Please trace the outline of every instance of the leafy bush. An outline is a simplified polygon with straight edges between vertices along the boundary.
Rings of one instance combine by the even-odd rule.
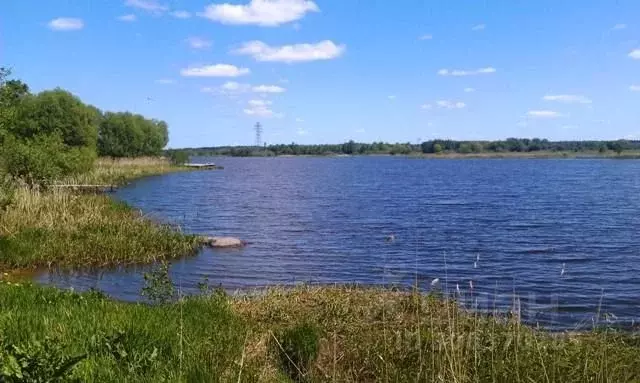
[[[3,165],[7,173],[16,178],[24,179],[30,185],[38,184],[45,185],[63,176],[81,173],[90,169],[95,158],[95,153],[91,148],[75,147],[69,147],[64,144],[62,138],[57,134],[39,135],[30,139],[18,139],[10,135],[5,138],[3,153]]]
[[[59,342],[46,338],[43,342],[35,341],[31,341],[24,345],[19,345],[10,344],[4,341],[0,350],[0,381],[5,382],[54,382],[71,381],[70,376],[74,367],[86,357],[86,355],[71,356],[65,355],[65,351]]]
[[[190,158],[188,153],[184,151],[175,150],[171,150],[167,153],[168,155],[170,160],[173,165],[183,165],[189,162]]]
[[[16,185],[8,174],[3,174],[1,163],[0,165],[0,212],[5,210],[13,201],[15,196],[16,190]]]
[[[98,153],[102,156],[119,157],[153,156],[160,155],[162,150],[166,145],[168,141],[168,131],[167,124],[162,121],[147,119],[140,115],[136,115],[131,113],[115,113],[107,112],[99,125]]]
[[[318,328],[308,323],[304,323],[284,330],[277,337],[276,347],[283,370],[296,382],[304,381],[311,366],[318,354],[320,337]]]
[[[169,275],[169,266],[168,262],[163,262],[149,273],[144,274],[145,285],[142,290],[142,295],[152,302],[162,304],[171,301],[174,295],[174,288],[173,283]]]

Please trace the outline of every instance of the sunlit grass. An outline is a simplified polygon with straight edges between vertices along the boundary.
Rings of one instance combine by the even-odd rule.
[[[634,335],[611,330],[577,334],[550,334],[525,327],[513,319],[480,316],[461,311],[455,302],[414,293],[352,287],[301,287],[294,289],[272,289],[254,297],[230,297],[217,293],[210,296],[188,298],[175,303],[155,306],[120,303],[92,294],[79,295],[48,288],[0,284],[0,307],[4,308],[0,321],[0,337],[13,344],[22,345],[33,339],[52,339],[61,344],[69,355],[88,354],[87,359],[78,364],[73,374],[83,381],[233,381],[284,382],[292,380],[315,382],[366,382],[371,381],[414,382],[636,382],[640,377],[640,341]],[[289,360],[299,363],[291,368]]]
[[[60,180],[57,184],[74,185],[121,185],[131,180],[142,177],[147,176],[163,174],[171,172],[188,170],[186,168],[172,165],[168,159],[159,157],[141,157],[137,158],[123,158],[119,159],[103,158],[98,159],[90,172]]]
[[[145,218],[136,210],[115,201],[104,195],[80,195],[61,190],[39,191],[26,188],[18,188],[14,197],[14,202],[0,215],[0,268],[23,268],[49,266],[76,267],[115,265],[137,263],[148,263],[161,259],[177,257],[192,253],[197,247],[196,237],[182,234],[167,226],[153,222]]]
[[[70,190],[53,187],[41,190],[29,188],[23,185],[13,189],[11,201],[0,214],[0,268],[27,268],[47,266],[78,267],[116,265],[136,263],[147,263],[162,259],[178,257],[194,252],[198,246],[196,237],[182,234],[169,227],[146,219],[138,211],[111,199],[106,195],[77,194]],[[117,160],[100,159],[93,171],[79,178],[66,180],[62,183],[87,184],[104,184],[119,183],[146,175],[159,174],[182,169],[172,166],[164,159],[145,158]]]

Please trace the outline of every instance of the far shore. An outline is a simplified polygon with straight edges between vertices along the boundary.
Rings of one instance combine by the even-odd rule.
[[[624,152],[620,154],[610,151],[602,153],[598,151],[582,151],[578,152],[570,151],[533,151],[531,152],[492,152],[470,153],[447,152],[435,153],[425,153],[417,152],[406,154],[373,153],[363,154],[338,154],[332,153],[312,155],[307,154],[297,155],[290,154],[274,156],[270,155],[234,156],[239,158],[256,157],[290,158],[299,157],[330,157],[334,158],[347,157],[403,157],[419,159],[640,159],[640,151],[634,151]],[[235,157],[226,155],[204,155],[195,157]]]

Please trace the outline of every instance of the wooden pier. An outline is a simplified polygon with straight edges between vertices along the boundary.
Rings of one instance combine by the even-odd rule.
[[[198,169],[222,169],[224,168],[213,163],[191,163],[189,164],[185,164],[184,166],[186,167]]]

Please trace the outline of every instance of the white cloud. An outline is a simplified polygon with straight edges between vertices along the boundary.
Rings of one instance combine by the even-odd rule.
[[[475,92],[475,88],[467,87],[468,88],[464,88],[464,92],[467,93]]]
[[[426,34],[421,36],[420,35],[419,40],[430,40],[434,37],[430,34]]]
[[[356,129],[355,132],[356,133],[361,134],[365,133],[365,129],[363,128],[358,128],[360,129]]]
[[[444,69],[440,69],[436,74],[443,76],[453,76],[457,77],[478,75],[485,74],[492,74],[496,72],[496,69],[492,67],[486,67],[473,70],[460,70],[458,69],[454,70]]]
[[[575,125],[564,125],[560,127],[562,128],[561,129],[567,130],[571,130],[579,128]]]
[[[167,11],[168,7],[165,5],[160,3],[156,0],[126,0],[125,3],[126,6],[140,9],[146,11],[154,13],[161,13]]]
[[[278,46],[270,46],[260,41],[252,41],[244,43],[241,47],[233,52],[237,54],[251,55],[256,61],[294,63],[295,62],[303,62],[334,59],[342,55],[346,48],[344,45],[335,45],[332,41],[326,40],[313,44],[301,44]]]
[[[386,97],[390,100],[394,100],[398,97],[394,95],[390,95]]]
[[[267,100],[253,99],[255,100],[251,100],[248,102],[250,106],[255,107],[265,107],[272,104],[272,101]]]
[[[632,51],[631,51],[628,56],[633,59],[640,60],[640,49],[636,49]]]
[[[264,96],[269,93],[282,93],[286,91],[286,89],[278,86],[272,85],[265,85],[251,86],[250,84],[240,83],[233,81],[229,81],[218,87],[213,88],[211,87],[207,87],[202,89],[203,92],[212,93],[216,93],[230,95],[235,95],[248,92],[258,93]]]
[[[225,64],[216,64],[214,65],[208,65],[200,67],[189,67],[181,70],[181,75],[187,77],[236,77],[246,75],[250,73],[250,70],[247,68],[239,68],[233,65]]]
[[[155,81],[156,83],[166,85],[170,84],[174,84],[176,80],[164,78],[163,79],[159,79]]]
[[[303,136],[308,134],[308,131],[303,128],[298,128],[297,130],[297,134]]]
[[[221,90],[228,92],[238,92],[238,93],[247,91],[248,90],[250,86],[247,84],[241,84],[236,82],[230,81],[231,82],[227,82],[221,86]]]
[[[173,17],[180,19],[187,19],[191,17],[192,16],[190,12],[182,10],[178,10],[170,13]]]
[[[466,104],[463,102],[458,101],[458,102],[451,101],[447,100],[438,100],[437,102],[436,100],[436,104],[439,108],[450,109],[461,109],[466,107]]]
[[[479,24],[477,25],[476,25],[472,27],[472,31],[480,31],[485,29],[486,27],[486,25],[484,24]]]
[[[53,30],[60,31],[68,31],[79,30],[84,27],[84,23],[82,19],[76,18],[57,18],[52,20],[48,24],[49,28]]]
[[[557,118],[562,116],[563,115],[555,111],[547,110],[531,110],[527,112],[527,116],[533,118]]]
[[[636,92],[640,92],[640,85],[631,85],[630,87],[629,85],[629,90],[632,91]]]
[[[191,48],[196,49],[203,49],[208,48],[212,46],[212,42],[209,40],[204,39],[199,37],[190,37],[185,40],[185,41]]]
[[[622,23],[618,23],[620,24],[617,24],[611,29],[615,30],[619,30],[626,29],[627,27],[627,25]]]
[[[274,113],[270,106],[272,103],[271,101],[263,100],[250,100],[248,103],[249,107],[244,109],[244,113],[248,115],[262,117],[271,117],[280,118],[284,116],[278,113]]]
[[[548,101],[552,101],[566,103],[574,103],[589,104],[593,101],[584,96],[580,95],[559,94],[561,95],[545,95],[542,100]]]
[[[301,118],[296,118],[295,121],[299,123],[303,123],[305,121]]]
[[[206,7],[204,11],[198,15],[224,24],[234,24],[236,25],[249,24],[272,27],[302,19],[307,12],[319,12],[320,10],[314,2],[309,0],[251,0],[248,4],[244,5],[231,4],[227,3],[221,4],[212,4]]]
[[[274,85],[260,85],[258,86],[254,86],[252,89],[253,92],[258,93],[282,93],[286,91],[286,89],[282,87]]]
[[[428,110],[432,109],[432,105],[430,104],[424,104],[419,107],[424,110]]]
[[[118,17],[118,20],[126,22],[132,22],[136,21],[137,18],[135,14],[127,14]]]

